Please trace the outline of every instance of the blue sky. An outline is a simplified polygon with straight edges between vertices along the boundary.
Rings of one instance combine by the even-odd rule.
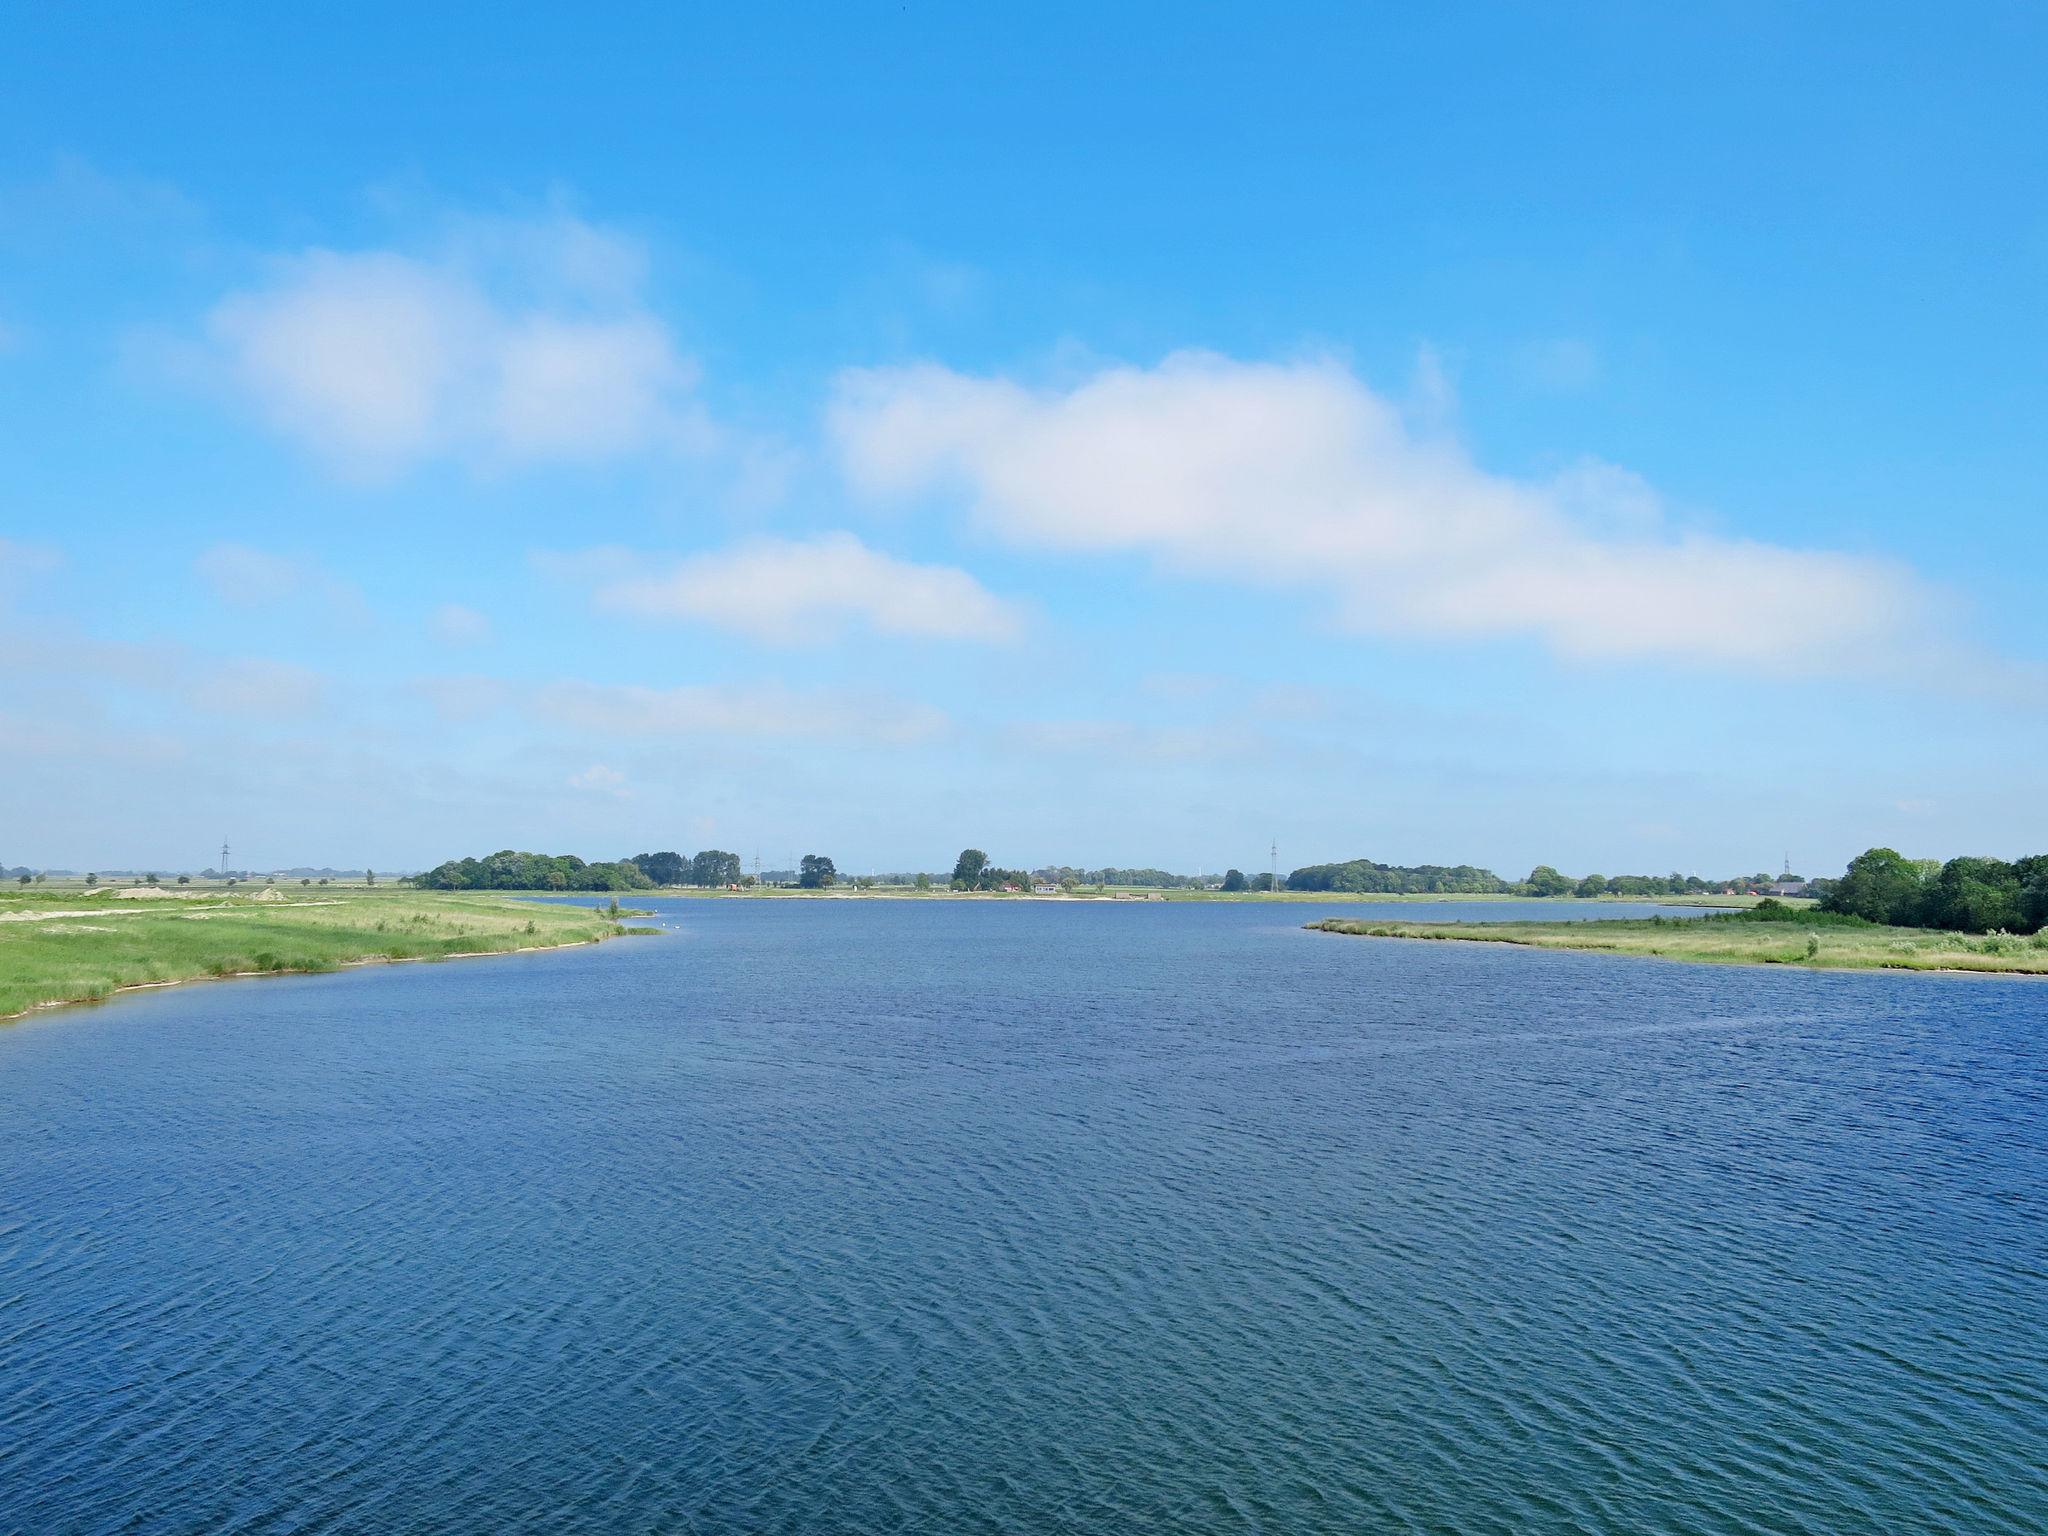
[[[417,865],[506,845],[608,856],[654,847],[835,855],[844,868],[943,868],[969,842],[1001,860],[1249,868],[1348,857],[1614,871],[1833,868],[1874,842],[1932,856],[2048,847],[2036,767],[2048,745],[2042,402],[2048,398],[2048,126],[2038,107],[2048,22],[2031,6],[1365,7],[907,7],[83,7],[26,12],[0,60],[0,862],[197,867],[225,831],[253,864]]]

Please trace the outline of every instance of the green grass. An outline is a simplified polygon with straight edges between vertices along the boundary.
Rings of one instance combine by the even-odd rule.
[[[128,900],[113,891],[31,889],[0,894],[0,1019],[50,1004],[101,1000],[125,988],[256,973],[320,972],[372,961],[421,960],[591,942],[627,931],[609,917],[584,907],[509,900],[496,895],[353,889],[278,892],[281,899],[257,899],[260,887]]]
[[[1976,935],[1845,922],[1812,912],[1792,912],[1774,922],[1739,913],[1710,917],[1582,922],[1423,923],[1329,919],[1306,926],[1328,932],[1372,937],[1505,943],[1541,948],[1648,956],[1705,963],[1790,965],[1818,969],[1873,969],[2048,974],[2048,932],[2029,936],[2000,934]]]

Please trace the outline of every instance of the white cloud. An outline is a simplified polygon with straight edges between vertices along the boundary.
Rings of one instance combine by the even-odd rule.
[[[458,647],[476,646],[488,642],[492,636],[492,625],[485,615],[462,604],[446,603],[437,608],[432,616],[431,627],[435,636],[445,644]]]
[[[1032,390],[1009,380],[969,377],[933,365],[845,373],[829,421],[854,485],[876,499],[962,491],[983,523],[1020,543],[1079,551],[1147,553],[1169,571],[1323,592],[1343,624],[1363,631],[1448,637],[1529,636],[1573,657],[1645,657],[1795,671],[1857,670],[1894,653],[1934,606],[1933,596],[1901,568],[1870,558],[1671,529],[1642,481],[1610,468],[1582,466],[1555,484],[1488,474],[1451,440],[1414,435],[1394,406],[1335,363],[1247,364],[1205,353],[1176,353],[1154,368],[1108,367],[1070,389]]]
[[[600,460],[652,449],[702,450],[713,437],[691,395],[697,371],[635,295],[645,258],[634,243],[564,216],[532,225],[475,222],[435,253],[309,251],[273,262],[266,282],[223,299],[208,316],[206,334],[214,365],[271,427],[353,473],[385,476],[429,455],[448,454],[486,465],[547,460]]]
[[[838,532],[803,540],[763,539],[722,552],[691,557],[661,574],[608,579],[593,595],[599,609],[641,618],[695,620],[769,641],[796,642],[830,637],[853,625],[894,637],[1000,641],[1014,637],[1022,627],[1021,613],[957,567],[907,562],[871,549],[850,533]],[[585,571],[605,571],[617,552],[594,552],[581,563]]]
[[[690,685],[668,688],[565,681],[541,687],[529,697],[529,710],[543,721],[603,736],[714,737],[827,740],[874,745],[906,745],[932,738],[946,729],[946,717],[936,710],[889,699],[832,690],[795,690],[779,685]]]

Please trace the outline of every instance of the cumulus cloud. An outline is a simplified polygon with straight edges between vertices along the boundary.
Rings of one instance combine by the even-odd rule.
[[[1667,659],[1789,671],[1853,671],[1895,652],[1935,603],[1907,571],[1876,559],[1675,529],[1647,485],[1608,466],[1581,466],[1555,482],[1515,479],[1483,471],[1454,440],[1413,432],[1399,409],[1335,363],[1252,364],[1190,351],[1149,368],[1110,367],[1070,387],[1042,390],[929,365],[848,372],[838,382],[829,425],[855,487],[878,500],[961,493],[985,525],[1021,544],[1088,552],[1145,554],[1173,572],[1321,592],[1341,624],[1361,631],[1457,638],[1530,636],[1571,657]]]
[[[851,533],[837,532],[805,540],[763,539],[721,552],[695,556],[654,575],[617,576],[616,551],[596,552],[561,564],[563,571],[607,572],[592,596],[600,610],[646,619],[697,621],[769,641],[794,642],[832,637],[853,626],[896,637],[1002,642],[1015,636],[1023,626],[1020,612],[958,567],[905,561],[869,548]]]
[[[529,712],[543,721],[598,735],[689,738],[726,736],[900,746],[927,740],[945,731],[947,720],[938,710],[886,698],[831,690],[799,690],[776,684],[730,685],[701,684],[667,688],[585,682],[563,682],[539,687],[528,699]]]
[[[553,460],[601,460],[652,449],[702,450],[712,435],[692,396],[697,370],[636,295],[644,258],[634,243],[573,219],[557,218],[523,229],[511,224],[473,225],[432,254],[315,249],[273,261],[262,283],[222,299],[206,319],[207,344],[213,366],[272,428],[353,473],[386,476],[430,455],[449,454],[488,465]]]

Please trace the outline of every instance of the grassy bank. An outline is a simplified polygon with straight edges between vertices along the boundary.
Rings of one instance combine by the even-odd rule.
[[[2032,936],[1978,935],[1824,921],[1819,918],[1765,921],[1734,913],[1711,917],[1584,922],[1418,923],[1379,920],[1329,919],[1306,926],[1328,932],[1373,937],[1503,943],[1542,948],[1649,956],[1708,963],[1789,965],[1820,969],[1876,969],[2048,974],[2048,932]]]
[[[369,962],[434,959],[592,942],[626,932],[611,916],[584,906],[515,901],[494,895],[331,889],[317,894],[207,891],[191,895],[125,896],[117,891],[39,891],[0,895],[0,1017],[13,1017],[40,1006],[102,999],[122,989],[247,974],[326,971]]]

